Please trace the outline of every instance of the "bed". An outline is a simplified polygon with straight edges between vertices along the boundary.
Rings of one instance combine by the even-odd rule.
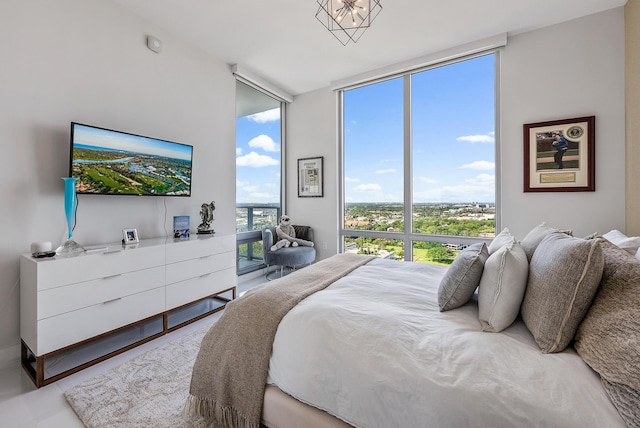
[[[518,312],[515,320],[498,332],[491,332],[479,320],[482,316],[479,291],[472,294],[468,301],[452,310],[441,311],[441,284],[450,268],[426,264],[356,257],[358,266],[336,277],[291,305],[278,322],[266,358],[266,387],[260,390],[259,417],[261,425],[271,428],[304,427],[453,427],[460,426],[525,427],[555,426],[570,427],[614,427],[637,426],[634,412],[612,400],[612,391],[606,384],[621,385],[621,381],[604,368],[597,373],[598,363],[590,361],[591,367],[571,345],[558,352],[545,352]],[[229,373],[251,364],[243,360],[245,354],[266,354],[250,346],[251,333],[239,340],[247,350],[231,353],[224,339],[214,333],[216,345],[203,345],[198,360],[204,359],[200,369],[194,368],[194,379],[212,375],[207,389],[225,379],[241,394],[252,388],[237,388],[238,381],[229,378]],[[187,413],[222,420],[230,426],[259,426],[253,420],[203,409],[208,399],[188,402]],[[306,280],[305,271],[324,267],[323,261],[262,287],[283,286],[281,291]],[[261,322],[255,308],[247,310],[253,320],[244,328],[260,329]],[[637,358],[625,369],[633,387],[638,363]],[[257,301],[274,299],[258,297],[266,291],[259,288],[249,294]],[[637,391],[628,385],[622,385],[631,391],[631,407],[638,405],[633,400]],[[191,399],[203,395],[192,382]],[[236,363],[220,363],[225,354]],[[633,271],[640,262],[629,256]],[[631,360],[637,356],[637,348],[632,348]],[[637,290],[638,276],[630,283]],[[619,255],[614,248],[613,266]],[[329,262],[328,271],[337,271]]]

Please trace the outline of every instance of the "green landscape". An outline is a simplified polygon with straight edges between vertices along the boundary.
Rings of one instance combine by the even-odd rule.
[[[79,193],[101,193],[143,195],[190,195],[190,162],[188,161],[144,154],[107,150],[99,150],[83,148],[74,148],[73,176],[78,178],[76,188]]]
[[[495,234],[495,203],[433,203],[431,204],[414,204],[412,212],[413,233],[429,235],[475,237],[482,238],[493,238]],[[344,216],[346,229],[391,232],[403,232],[405,226],[403,205],[398,203],[347,203]],[[379,257],[403,260],[405,255],[404,243],[402,239],[392,239],[346,236],[344,240],[345,251],[374,255]],[[450,265],[465,245],[425,241],[413,241],[412,246],[412,260],[418,262]],[[259,230],[269,226],[275,226],[277,222],[277,204],[261,204],[254,207],[249,203],[245,206],[238,207],[236,213],[237,231],[242,232],[248,230],[248,211],[252,211],[251,218],[252,230]],[[251,258],[262,258],[262,241],[239,245],[239,257],[248,257],[249,245],[251,245]]]

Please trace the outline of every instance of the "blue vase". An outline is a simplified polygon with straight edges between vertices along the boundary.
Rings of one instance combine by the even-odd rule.
[[[86,250],[73,240],[72,237],[75,220],[75,214],[77,205],[76,188],[76,184],[77,178],[67,177],[62,178],[65,184],[64,193],[64,202],[68,233],[68,240],[56,249],[56,255],[61,256],[74,256],[82,253]]]

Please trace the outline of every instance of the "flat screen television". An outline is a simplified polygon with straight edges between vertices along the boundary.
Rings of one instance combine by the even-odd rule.
[[[69,176],[77,178],[76,189],[78,194],[160,196],[191,196],[193,146],[72,122],[70,135],[71,145]]]

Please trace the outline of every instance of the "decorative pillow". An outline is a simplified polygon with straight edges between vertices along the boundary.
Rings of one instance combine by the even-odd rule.
[[[604,261],[599,239],[587,240],[571,237],[563,233],[555,232],[546,236],[539,245],[532,258],[529,267],[529,275],[525,294],[521,309],[521,317],[544,353],[560,352],[571,342],[579,325],[583,319],[597,291],[602,275]]]
[[[609,242],[603,240],[601,246],[605,262],[601,284],[595,299],[584,320],[580,325],[575,338],[574,348],[587,364],[600,374],[611,399],[625,420],[630,413],[637,423],[640,418],[640,262],[623,250]]]
[[[514,238],[510,232],[508,228],[505,227],[491,242],[488,247],[489,256],[490,255],[497,251],[500,248],[505,245],[509,244],[514,241]]]
[[[517,317],[519,312],[526,286],[528,273],[528,262],[524,250],[513,238],[511,243],[505,245],[489,256],[486,262],[480,283],[478,293],[479,317],[483,331],[494,332],[499,332],[510,326]]]
[[[620,231],[616,230],[611,230],[611,231],[603,235],[603,237],[612,243],[633,255],[637,252],[640,247],[640,237],[637,236],[633,237],[628,237]]]
[[[525,252],[527,256],[528,261],[530,261],[537,247],[544,238],[546,236],[551,233],[556,232],[560,232],[572,235],[572,230],[561,230],[550,227],[546,225],[545,221],[531,230],[520,243]]]
[[[311,240],[309,236],[310,226],[292,225],[294,228],[296,238],[306,240]]]
[[[486,244],[482,243],[477,243],[469,246],[465,249],[456,257],[440,282],[438,293],[438,299],[440,311],[445,311],[457,308],[465,304],[470,300],[479,284],[482,274],[485,262],[489,256]]]

